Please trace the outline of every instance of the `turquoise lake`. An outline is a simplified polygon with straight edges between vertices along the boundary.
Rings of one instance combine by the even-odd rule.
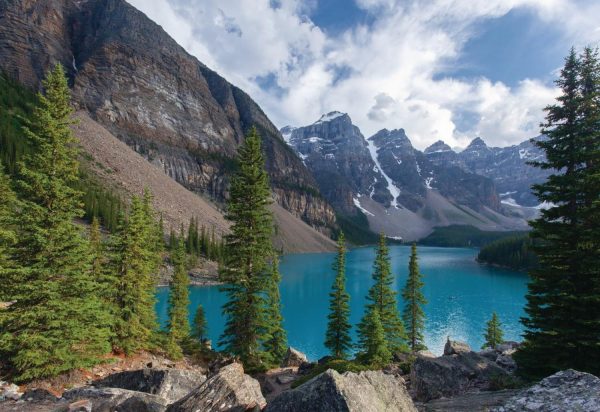
[[[481,265],[475,261],[478,250],[467,248],[453,248],[419,247],[419,265],[425,281],[424,293],[428,303],[425,307],[426,317],[425,341],[429,349],[436,354],[441,354],[447,337],[469,343],[476,350],[482,345],[485,322],[490,318],[493,311],[497,312],[502,322],[506,340],[519,340],[523,329],[518,320],[523,314],[528,279],[527,274]],[[283,277],[280,287],[285,321],[289,344],[307,354],[310,360],[316,360],[328,353],[323,344],[328,310],[328,295],[335,275],[331,268],[335,253],[321,254],[295,254],[282,256],[280,269]],[[367,247],[350,250],[347,255],[347,289],[351,296],[351,322],[356,325],[362,316],[367,292],[372,283],[371,277],[374,248]],[[214,346],[223,330],[221,308],[226,298],[216,287],[190,287],[190,318],[194,314],[198,304],[202,304],[206,313],[210,337]],[[394,287],[399,296],[407,277],[410,246],[390,246],[390,254],[395,281]],[[166,323],[168,288],[159,288],[157,310],[162,325]],[[399,308],[403,308],[403,303],[399,297]]]

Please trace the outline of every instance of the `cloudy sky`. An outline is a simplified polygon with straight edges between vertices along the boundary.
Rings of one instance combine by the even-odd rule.
[[[201,61],[250,94],[278,127],[289,125],[302,126],[316,121],[322,113],[336,110],[347,112],[367,137],[384,128],[404,128],[416,147],[423,148],[441,138],[452,146],[465,146],[474,136],[482,136],[490,145],[505,146],[537,135],[544,108],[557,94],[553,82],[570,47],[590,44],[598,46],[600,41],[600,0],[219,0],[128,0],[144,12]]]

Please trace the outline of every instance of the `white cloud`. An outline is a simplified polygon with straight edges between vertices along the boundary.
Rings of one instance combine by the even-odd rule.
[[[524,79],[513,88],[484,78],[472,80],[439,78],[439,74],[456,62],[466,41],[475,35],[474,26],[485,19],[499,17],[516,8],[525,8],[535,13],[541,21],[561,27],[567,40],[576,44],[597,42],[600,38],[596,16],[600,15],[600,4],[594,1],[550,0],[356,0],[357,5],[375,17],[372,25],[355,27],[334,37],[328,36],[305,16],[316,3],[297,0],[131,0],[132,4],[148,14],[192,54],[253,96],[277,126],[307,124],[317,120],[322,113],[334,110],[346,111],[367,137],[382,128],[404,127],[415,146],[421,148],[441,138],[452,146],[463,146],[477,134],[493,145],[512,144],[537,134],[543,114],[541,109],[553,100],[557,90],[536,80]],[[457,126],[456,117],[463,112],[471,113],[476,119],[467,131]],[[277,92],[262,89],[259,84],[263,78],[275,79]]]

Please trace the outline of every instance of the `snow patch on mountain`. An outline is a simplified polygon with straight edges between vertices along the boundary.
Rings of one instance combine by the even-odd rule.
[[[427,189],[433,189],[431,185],[431,181],[432,182],[434,178],[432,177],[427,177],[425,180],[425,184]]]
[[[345,115],[345,113],[343,113],[336,111],[335,111],[322,115],[318,121],[313,124],[317,124],[330,121]]]
[[[398,208],[397,198],[399,197],[400,193],[400,189],[394,184],[392,179],[387,175],[381,166],[378,158],[377,149],[373,141],[366,139],[368,145],[368,149],[370,153],[372,159],[387,183],[387,188],[393,198],[391,204],[394,208]]]
[[[370,212],[362,206],[358,198],[359,198],[363,195],[358,194],[357,197],[353,198],[353,202],[356,207],[367,216],[375,216],[374,214]]]

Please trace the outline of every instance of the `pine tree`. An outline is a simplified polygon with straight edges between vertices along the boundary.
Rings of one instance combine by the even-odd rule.
[[[586,50],[580,59],[573,48],[556,83],[562,90],[562,95],[557,99],[557,103],[546,108],[546,121],[541,132],[548,137],[534,143],[545,152],[546,160],[532,163],[538,167],[552,171],[546,182],[533,186],[534,191],[541,202],[546,202],[553,206],[541,212],[541,216],[532,223],[533,249],[539,259],[539,268],[531,271],[527,297],[526,316],[522,321],[526,328],[524,344],[515,355],[521,373],[532,378],[548,376],[556,371],[571,368],[596,374],[600,373],[600,347],[597,342],[600,335],[600,257],[598,250],[600,227],[600,175],[598,170],[600,141],[599,76],[598,62],[595,51]]]
[[[185,339],[189,337],[191,331],[188,318],[189,296],[188,285],[189,287],[189,277],[185,265],[185,248],[183,239],[179,238],[175,250],[171,252],[171,261],[174,268],[174,272],[170,287],[168,316],[169,314],[168,329],[169,333],[177,344],[181,344]]]
[[[98,356],[109,351],[109,317],[98,296],[98,286],[91,274],[89,245],[74,222],[74,218],[83,217],[81,193],[72,188],[78,181],[77,141],[70,128],[73,122],[70,94],[62,67],[58,64],[43,81],[45,95],[40,94],[30,122],[23,132],[36,150],[27,155],[18,166],[18,185],[22,200],[19,235],[15,247],[14,258],[20,269],[12,272],[8,284],[3,285],[14,302],[2,315],[0,350],[14,371],[16,380],[20,381],[51,376],[76,368],[98,363]]]
[[[380,368],[390,363],[392,358],[392,354],[389,349],[387,340],[386,340],[384,328],[380,318],[379,311],[376,306],[372,310],[368,311],[364,323],[365,327],[369,332],[368,334],[362,342],[362,352],[360,358],[363,362],[374,367]]]
[[[350,295],[346,292],[345,259],[346,249],[343,231],[338,238],[338,251],[336,259],[333,266],[336,276],[330,294],[330,300],[327,331],[326,332],[325,346],[329,349],[333,357],[340,359],[345,359],[352,346],[350,333],[351,325],[349,321],[350,309],[349,305]]]
[[[92,220],[89,230],[90,257],[91,259],[91,276],[98,285],[98,294],[104,308],[109,312],[111,320],[111,327],[114,328],[114,320],[117,313],[115,303],[116,289],[117,279],[110,267],[108,256],[109,252],[107,247],[103,241],[98,219],[95,216]]]
[[[492,317],[486,324],[486,330],[484,336],[485,342],[482,346],[482,349],[489,348],[494,349],[498,345],[503,342],[503,332],[501,327],[501,323],[496,313],[497,312],[493,312]]]
[[[2,164],[0,162],[0,284],[5,285],[9,284],[9,269],[14,269],[14,263],[12,259],[13,247],[17,240],[17,222],[16,218],[18,209],[18,202],[15,194],[11,187],[11,182],[9,177],[4,173]],[[2,287],[0,290],[0,301],[10,300],[8,294],[7,288]]]
[[[409,352],[406,343],[406,334],[399,313],[396,297],[396,293],[392,288],[394,280],[391,271],[391,267],[385,235],[381,234],[380,237],[373,268],[372,278],[374,282],[367,295],[367,304],[365,310],[365,314],[358,326],[358,332],[360,345],[364,347],[366,341],[372,332],[369,328],[367,320],[370,316],[370,312],[376,309],[379,313],[380,320],[383,326],[385,333],[385,337],[390,353],[401,352]]]
[[[207,335],[207,323],[204,311],[202,305],[198,305],[194,318],[193,331],[193,336],[197,338],[200,342],[204,342]]]
[[[226,216],[232,223],[231,232],[226,239],[226,258],[220,270],[220,278],[225,284],[222,288],[228,298],[223,308],[223,313],[226,319],[225,328],[220,340],[224,348],[241,359],[247,369],[252,370],[263,369],[265,357],[262,345],[266,337],[264,334],[266,317],[264,289],[269,275],[269,261],[272,255],[271,235],[273,231],[272,216],[267,207],[271,202],[270,190],[261,149],[261,139],[253,127],[238,151],[239,168],[231,179],[230,196]]]
[[[116,329],[115,347],[124,351],[128,354],[150,346],[150,341],[158,326],[154,307],[155,303],[155,288],[152,275],[157,265],[157,259],[155,255],[156,246],[153,228],[143,201],[137,196],[133,196],[127,220],[121,219],[120,228],[115,238],[112,255],[116,258],[112,265],[117,269],[118,284],[117,295],[118,319]]]
[[[273,365],[279,365],[283,360],[287,350],[287,335],[283,325],[283,318],[281,314],[281,301],[279,289],[279,285],[281,278],[278,267],[279,266],[277,257],[274,257],[270,269],[270,275],[267,280],[266,299],[266,332],[267,338],[264,343],[264,349],[270,357],[270,363]]]
[[[411,250],[411,255],[409,263],[409,273],[405,287],[402,292],[402,296],[405,302],[405,306],[403,314],[403,319],[407,329],[408,341],[411,350],[414,352],[425,349],[423,333],[424,327],[424,320],[425,316],[423,306],[427,302],[421,290],[424,285],[418,265],[416,244],[413,243]]]

